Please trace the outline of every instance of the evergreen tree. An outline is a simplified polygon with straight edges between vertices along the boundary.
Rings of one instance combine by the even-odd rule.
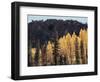
[[[37,40],[37,44],[36,48],[37,46],[35,55],[34,59],[34,63],[37,67],[39,63],[39,52],[40,46],[40,42],[41,41]]]
[[[28,66],[32,66],[33,65],[32,58],[32,51],[31,53],[32,45],[31,40],[27,43],[29,44],[28,49]]]
[[[41,54],[42,60],[42,64],[43,66],[47,65],[47,55],[46,51],[47,53],[46,49],[46,45],[45,43],[42,47],[41,52],[43,53]]]
[[[58,59],[59,54],[58,49],[58,40],[56,39],[55,38],[54,47],[53,53],[54,57],[54,64],[57,65],[59,60]]]
[[[54,59],[53,57],[54,61],[54,65],[59,65],[60,64],[59,60],[60,58],[59,53],[59,49],[58,36],[58,32],[56,31],[56,27],[54,30],[55,34],[54,41],[54,48],[53,53]]]

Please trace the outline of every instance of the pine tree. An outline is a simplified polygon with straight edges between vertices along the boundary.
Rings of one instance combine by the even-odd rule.
[[[53,52],[54,65],[59,65],[60,64],[59,60],[60,61],[59,51],[59,47],[58,36],[58,32],[56,31],[56,27],[54,31],[55,31],[54,46],[53,49],[54,47]]]
[[[42,64],[42,56],[41,49],[39,49],[39,64],[37,65],[41,66]]]
[[[59,54],[58,51],[58,41],[59,40],[55,39],[54,46],[53,54],[54,58],[54,63],[56,66],[59,62],[58,61]]]
[[[32,45],[31,40],[29,40],[28,45],[29,43],[28,50],[28,66],[32,66],[33,65],[32,58],[32,51],[31,53]]]
[[[35,66],[38,66],[39,62],[39,54],[40,46],[40,42],[38,38],[37,42],[36,51],[34,59],[34,62]]]
[[[47,55],[46,51],[47,53],[46,48],[46,44],[44,44],[41,49],[41,53],[42,57],[41,55],[42,59],[41,57],[42,61],[42,65],[44,66],[47,65]]]

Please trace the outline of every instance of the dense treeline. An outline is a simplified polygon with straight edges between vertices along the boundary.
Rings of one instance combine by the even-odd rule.
[[[38,66],[55,65],[59,65],[82,64],[87,64],[88,59],[87,52],[87,34],[87,24],[83,24],[77,21],[69,20],[64,20],[66,21],[60,20],[49,19],[45,21],[32,21],[32,22],[28,24],[28,66]]]

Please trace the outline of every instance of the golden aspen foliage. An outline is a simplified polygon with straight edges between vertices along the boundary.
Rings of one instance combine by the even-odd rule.
[[[53,63],[53,44],[49,41],[48,40],[47,48],[46,48],[47,60],[47,64],[49,64]]]
[[[64,55],[65,53],[66,46],[65,45],[65,37],[63,36],[64,37],[60,38],[58,42],[59,42],[59,53],[60,55]]]
[[[33,60],[36,52],[36,48],[32,48],[31,50]]]
[[[76,51],[75,46],[75,42],[77,37],[75,33],[75,31],[72,35],[71,42],[71,64],[76,64],[76,58],[75,49]]]
[[[86,64],[87,62],[87,53],[88,41],[88,35],[87,31],[83,29],[83,31],[81,28],[79,36],[81,40],[81,54],[82,64]]]
[[[66,58],[66,63],[69,64],[82,64],[82,57],[83,55],[83,60],[85,61],[87,61],[87,57],[86,59],[87,55],[87,45],[88,39],[87,41],[88,35],[87,37],[87,32],[88,31],[84,30],[81,29],[78,37],[75,33],[74,31],[72,35],[72,36],[68,33],[59,39],[59,53],[60,55],[64,55]],[[81,50],[81,46],[83,46],[83,47]],[[85,62],[85,64],[86,63],[88,62]]]
[[[68,64],[87,64],[88,62],[88,31],[87,33],[88,28],[87,30],[83,29],[81,29],[79,33],[79,35],[76,35],[74,31],[73,34],[68,33],[65,35],[64,35],[57,40],[58,44],[57,51],[58,54],[57,55],[58,59],[57,64],[61,64],[67,62],[65,63]],[[51,41],[47,41],[49,42],[45,45],[44,46],[43,48],[39,49],[39,54],[38,52],[39,56],[39,64],[37,65],[43,65],[43,61],[45,60],[47,66],[48,65],[54,64],[54,56],[53,52],[54,48],[54,43]],[[34,62],[34,58],[36,54],[36,48],[31,48],[31,55]],[[65,59],[64,61],[66,62],[63,62],[63,61],[64,57]],[[42,59],[45,58],[44,60]]]
[[[66,59],[67,59],[66,63],[71,64],[71,35],[68,33],[66,36],[65,40],[65,44],[66,48],[65,46],[65,51]]]
[[[64,50],[64,41],[62,37],[61,37],[58,42],[59,42],[59,48],[60,46],[59,54],[63,54]]]
[[[81,52],[80,48],[81,40],[77,35],[75,43],[75,52],[76,60],[76,64],[81,64],[82,63],[81,58]]]
[[[32,59],[31,61],[34,65],[34,59],[36,51],[36,48],[32,48],[31,51],[31,55]]]
[[[79,59],[79,63],[82,64],[81,55],[81,48],[80,50],[81,45],[81,41],[80,37],[77,37],[78,43],[78,53]]]

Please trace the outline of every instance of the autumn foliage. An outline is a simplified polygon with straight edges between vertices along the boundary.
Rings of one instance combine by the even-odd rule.
[[[35,48],[30,48],[31,52],[31,62],[32,66],[39,66],[54,65],[64,65],[79,64],[87,64],[88,62],[88,49],[87,51],[88,47],[88,33],[86,29],[81,29],[79,33],[79,35],[76,35],[74,31],[72,35],[69,33],[68,33],[62,37],[54,39],[56,40],[54,41],[49,41],[48,40],[47,45],[43,45],[40,49],[39,47],[38,50]]]

